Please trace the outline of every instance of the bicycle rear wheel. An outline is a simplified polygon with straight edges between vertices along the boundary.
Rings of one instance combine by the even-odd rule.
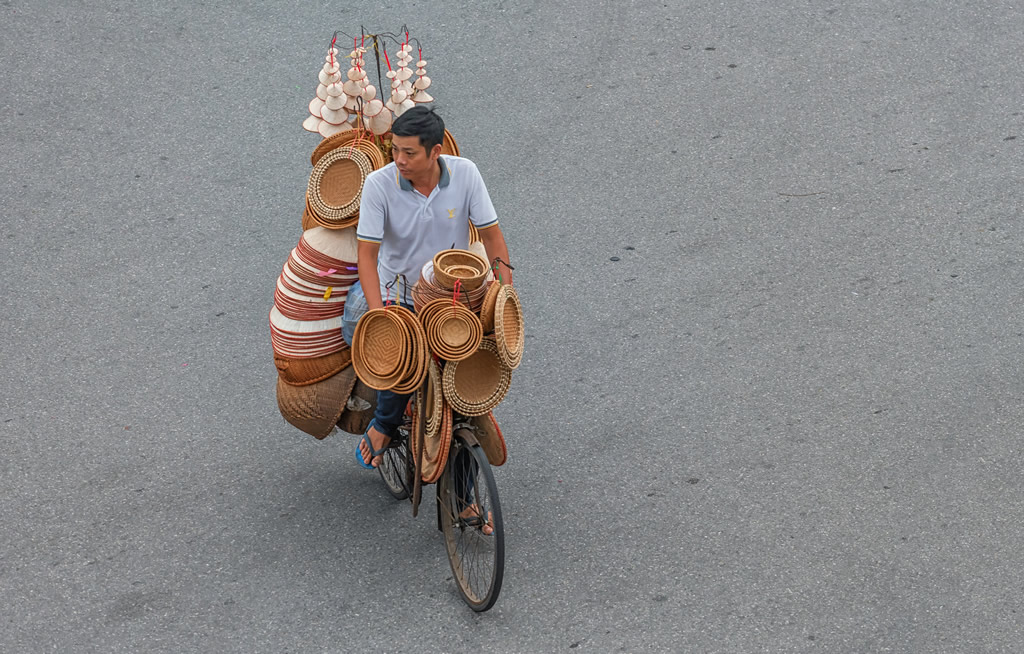
[[[467,430],[457,429],[454,434],[451,448],[445,470],[438,481],[437,492],[439,519],[453,576],[464,600],[475,611],[481,612],[490,609],[497,600],[503,580],[504,560],[503,520],[495,481],[485,453]],[[491,533],[484,533],[489,528]]]

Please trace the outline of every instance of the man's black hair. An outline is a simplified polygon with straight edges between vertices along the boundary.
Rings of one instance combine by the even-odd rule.
[[[420,104],[406,111],[400,116],[395,119],[391,129],[392,133],[397,136],[418,136],[420,143],[429,155],[434,146],[442,143],[445,129],[444,122],[432,109]]]

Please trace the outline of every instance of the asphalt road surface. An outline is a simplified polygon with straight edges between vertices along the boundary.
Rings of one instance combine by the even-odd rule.
[[[7,652],[585,651],[604,652],[1012,652],[1024,643],[1022,457],[1024,87],[1021,8],[1002,2],[514,2],[507,0],[363,3],[103,2],[0,1],[0,271],[2,278],[0,517],[0,650]],[[498,414],[511,456],[497,474],[507,525],[507,571],[501,599],[491,612],[477,616],[462,605],[430,514],[416,518],[352,460],[353,437],[339,433],[320,443],[284,423],[277,411],[267,317],[276,276],[298,236],[314,136],[300,129],[332,31],[397,31],[404,22],[424,45],[438,107],[463,150],[483,171],[511,249],[528,328],[524,361]]]

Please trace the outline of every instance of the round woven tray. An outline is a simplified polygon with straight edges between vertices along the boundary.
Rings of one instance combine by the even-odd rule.
[[[378,390],[387,390],[399,382],[405,369],[410,344],[406,327],[396,311],[382,308],[368,311],[361,317],[355,329],[352,346],[353,352],[353,364],[360,379],[369,386]]]
[[[358,211],[363,183],[373,169],[370,158],[360,149],[346,146],[331,151],[322,157],[313,168],[307,190],[308,203],[313,217],[317,219],[335,222],[349,218]]]
[[[466,416],[483,415],[494,408],[503,400],[509,389],[511,380],[511,371],[503,365],[493,340],[485,338],[476,352],[466,359],[447,363],[443,373],[443,389],[445,398],[457,412]]]
[[[480,317],[484,333],[489,334],[494,331],[495,302],[501,286],[500,282],[491,282],[482,301],[480,309]]]
[[[524,347],[524,325],[521,304],[517,293],[511,285],[503,285],[499,290],[495,300],[494,319],[494,334],[499,354],[504,364],[512,371],[520,365]]]

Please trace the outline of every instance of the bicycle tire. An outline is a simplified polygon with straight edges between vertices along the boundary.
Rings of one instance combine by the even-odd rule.
[[[470,432],[464,429],[457,429],[454,434],[447,464],[438,482],[437,493],[439,520],[453,577],[463,599],[474,611],[481,612],[489,610],[497,600],[503,582],[504,562],[504,544],[503,521],[496,485],[487,457]],[[483,534],[483,520],[488,522],[494,531],[490,534]]]

